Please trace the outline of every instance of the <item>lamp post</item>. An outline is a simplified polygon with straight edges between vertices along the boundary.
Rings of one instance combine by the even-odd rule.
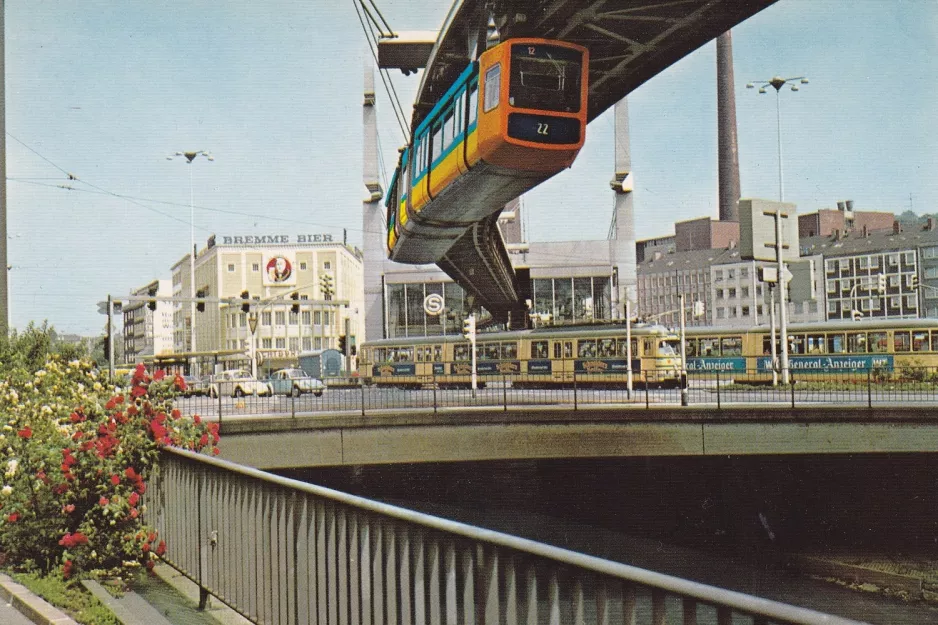
[[[191,166],[189,172],[190,204],[190,246],[189,253],[190,261],[189,265],[190,271],[190,298],[195,298],[195,253],[194,226],[193,176]],[[180,157],[185,159],[187,165],[191,165],[195,159],[201,156],[210,161],[214,161],[214,157],[209,152],[202,150],[197,151],[177,152],[170,156],[166,156],[167,160],[173,160]],[[195,325],[195,300],[190,303],[190,335],[189,350],[193,354],[196,350]]]
[[[776,91],[777,143],[779,182],[779,201],[784,202],[782,151],[780,117],[780,101],[779,92],[784,85],[789,84],[792,91],[799,91],[798,83],[803,84],[809,84],[808,78],[802,76],[787,78],[783,78],[776,76],[767,81],[759,81],[751,82],[746,85],[747,90],[754,88],[759,84],[758,94],[763,94],[767,93],[766,87],[772,86]]]
[[[778,270],[781,355],[782,382],[787,385],[789,381],[789,357],[787,330],[787,306],[786,283],[783,275],[785,271],[782,248],[781,207],[775,213],[776,229],[776,246]],[[780,113],[780,91],[787,83],[792,91],[799,91],[799,84],[809,84],[808,78],[803,76],[784,78],[776,76],[766,81],[759,81],[751,82],[746,85],[747,89],[755,88],[759,84],[758,94],[767,94],[767,87],[772,86],[776,92],[776,110],[777,144],[779,189],[779,202],[784,202],[783,171]]]

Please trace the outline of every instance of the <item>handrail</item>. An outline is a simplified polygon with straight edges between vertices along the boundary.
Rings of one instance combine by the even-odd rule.
[[[148,496],[151,514],[170,548],[165,559],[191,577],[206,591],[218,592],[224,601],[250,618],[276,623],[306,622],[296,616],[305,610],[353,610],[376,601],[404,611],[404,597],[429,599],[429,606],[455,615],[457,570],[461,577],[464,614],[475,614],[474,603],[489,609],[504,589],[501,576],[509,576],[514,586],[515,559],[534,559],[527,570],[528,579],[535,591],[527,606],[536,611],[538,596],[535,569],[548,568],[551,611],[569,598],[582,611],[584,592],[625,584],[625,588],[651,589],[652,609],[664,614],[664,595],[677,596],[687,605],[715,606],[720,615],[728,611],[782,623],[846,625],[855,621],[670,576],[375,501],[187,451],[167,448],[161,457],[161,472]],[[238,524],[221,546],[218,526]],[[236,587],[223,578],[226,573],[247,581],[248,588]],[[366,582],[369,568],[382,579],[381,588]],[[252,560],[262,570],[231,573]],[[274,571],[278,566],[308,577],[303,584],[287,571]],[[448,590],[442,597],[431,576],[440,584],[445,578]],[[241,550],[264,546],[249,556],[237,552]],[[272,594],[272,598],[247,596],[256,591]],[[262,619],[259,615],[265,600],[272,601]],[[446,577],[438,570],[442,556]],[[192,527],[193,514],[198,520],[197,532]],[[303,604],[299,607],[286,605],[290,600]],[[475,557],[477,566],[463,566]],[[213,561],[219,570],[209,570]]]

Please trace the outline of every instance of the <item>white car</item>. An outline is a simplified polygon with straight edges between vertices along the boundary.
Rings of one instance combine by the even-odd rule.
[[[246,370],[236,369],[224,371],[215,376],[209,387],[209,395],[214,398],[221,396],[242,397],[247,395],[266,396],[272,395],[272,389],[268,384],[258,381]]]
[[[318,397],[322,395],[327,386],[320,380],[312,377],[302,369],[291,368],[275,371],[268,380],[268,384],[271,386],[273,393],[278,394],[290,395],[297,397],[305,393],[311,393]]]

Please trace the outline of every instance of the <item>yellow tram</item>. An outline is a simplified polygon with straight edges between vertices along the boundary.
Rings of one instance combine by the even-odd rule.
[[[476,344],[477,374],[481,385],[489,380],[508,381],[514,388],[589,387],[626,387],[630,367],[635,385],[677,385],[680,375],[679,337],[672,331],[661,326],[640,324],[631,328],[631,355],[625,325],[560,327],[515,331],[479,333]],[[366,384],[404,388],[419,388],[432,384],[442,388],[465,388],[471,384],[471,343],[462,336],[437,336],[377,340],[362,344],[359,354],[360,376]]]

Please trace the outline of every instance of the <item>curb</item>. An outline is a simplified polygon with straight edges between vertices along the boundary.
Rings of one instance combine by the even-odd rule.
[[[788,561],[789,566],[805,574],[836,578],[855,583],[870,583],[878,586],[906,592],[913,599],[925,599],[922,578],[876,570],[865,567],[837,562],[809,556],[789,556]]]
[[[197,604],[199,600],[199,588],[197,584],[165,562],[158,562],[153,571],[160,579],[186,598]],[[214,597],[210,596],[205,611],[217,622],[221,625],[253,625],[253,623]]]
[[[61,611],[30,591],[24,586],[14,581],[7,574],[0,574],[0,596],[5,599],[18,611],[34,622],[40,625],[78,625],[76,621]]]

